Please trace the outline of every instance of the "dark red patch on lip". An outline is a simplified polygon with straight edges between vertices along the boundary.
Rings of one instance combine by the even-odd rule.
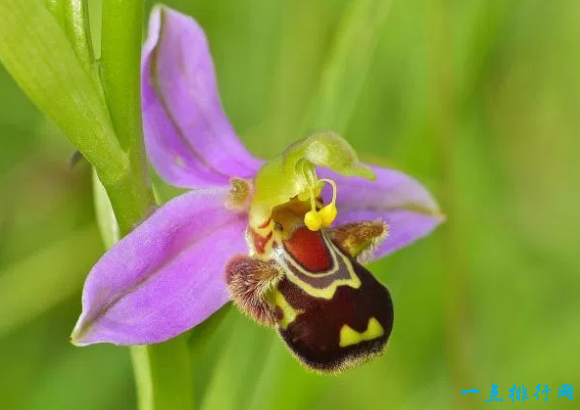
[[[321,233],[312,231],[305,227],[299,227],[292,235],[290,239],[284,241],[284,246],[286,250],[302,267],[310,272],[323,272],[332,269],[332,260]]]
[[[272,232],[270,231],[265,237],[260,235],[253,230],[251,230],[252,238],[255,247],[257,252],[261,254],[265,252],[265,247],[268,242],[271,238],[272,236]]]

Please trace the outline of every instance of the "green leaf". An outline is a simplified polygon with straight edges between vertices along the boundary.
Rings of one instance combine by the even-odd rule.
[[[113,185],[123,178],[128,166],[128,161],[117,141],[102,94],[93,77],[84,70],[75,50],[56,18],[49,10],[44,3],[37,0],[0,0],[0,13],[2,20],[0,27],[0,60],[18,84],[41,111],[54,122],[71,140],[98,171],[102,181],[107,185]]]
[[[331,129],[340,133],[345,133],[363,85],[377,45],[380,31],[390,8],[391,0],[358,0],[349,3],[346,9],[335,38],[333,47],[322,73],[319,87],[313,100],[304,129]]]
[[[110,248],[119,241],[120,237],[119,229],[115,214],[112,207],[110,200],[104,187],[98,178],[98,176],[93,168],[93,198],[95,209],[95,215],[102,239],[106,249]]]
[[[88,1],[82,0],[45,0],[48,9],[56,19],[66,35],[74,49],[78,59],[83,68],[94,80],[98,88],[101,88],[97,63],[94,57],[93,47],[90,34],[88,11]]]
[[[64,19],[63,2],[62,0],[45,0],[47,9],[51,12],[56,19],[61,25],[64,23]]]
[[[90,34],[89,20],[88,15],[88,1],[84,0],[62,0],[64,17],[64,27],[66,35],[73,46],[78,59],[84,70],[91,76],[96,85],[99,92],[102,93],[99,77],[97,64],[95,60],[92,42]]]

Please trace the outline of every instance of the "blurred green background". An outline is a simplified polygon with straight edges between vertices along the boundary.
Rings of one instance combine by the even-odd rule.
[[[382,8],[382,26],[369,69],[354,73],[363,85],[353,97],[353,115],[342,119],[342,133],[366,161],[397,167],[417,177],[435,193],[449,221],[429,237],[370,267],[392,292],[397,318],[387,354],[371,363],[336,377],[322,377],[303,371],[271,330],[256,326],[234,309],[225,309],[220,320],[213,320],[209,342],[192,350],[198,409],[478,409],[484,406],[513,406],[507,392],[514,384],[528,388],[526,408],[578,409],[578,400],[558,399],[558,386],[571,383],[580,390],[580,247],[580,159],[580,2],[573,0],[394,0]],[[74,149],[65,137],[39,113],[0,66],[0,409],[5,410],[129,410],[137,408],[128,349],[103,345],[80,349],[68,344],[68,336],[80,312],[80,292],[87,272],[103,251],[93,214],[89,166],[83,162],[71,170],[67,164]],[[167,0],[166,4],[194,16],[206,29],[216,63],[223,104],[241,138],[257,156],[273,157],[301,134],[342,17],[350,11],[348,0]],[[548,404],[532,397],[539,383],[551,387]],[[90,3],[95,33],[99,31],[100,0]],[[494,382],[504,403],[485,403]],[[478,388],[481,393],[462,396],[459,391]]]

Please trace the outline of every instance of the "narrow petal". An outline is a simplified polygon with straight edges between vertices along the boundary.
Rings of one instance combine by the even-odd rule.
[[[377,259],[408,245],[418,239],[427,235],[437,227],[443,221],[444,217],[432,196],[419,182],[402,172],[378,167],[371,167],[378,178],[373,182],[362,178],[351,178],[342,176],[322,168],[318,173],[321,177],[334,179],[338,187],[337,205],[338,211],[338,216],[334,224],[338,226],[346,223],[382,219],[389,225],[389,234],[386,240],[376,248],[369,260]],[[331,199],[331,191],[326,187],[322,194],[326,203]]]
[[[104,255],[90,272],[83,291],[83,312],[73,332],[72,340],[77,346],[105,342],[123,345],[132,344],[150,344],[164,341],[181,333],[203,321],[229,300],[225,279],[225,267],[228,260],[235,255],[248,252],[244,238],[247,221],[247,215],[228,210],[223,206],[228,197],[228,188],[216,188],[189,192],[166,204]]]
[[[260,161],[250,155],[236,135],[223,110],[218,93],[214,67],[205,35],[201,27],[190,17],[164,7],[160,6],[154,8],[150,19],[148,37],[144,47],[142,63],[142,105],[145,140],[148,153],[156,169],[165,180],[172,185],[191,188],[203,186],[227,184],[230,177],[251,177],[260,166]]]

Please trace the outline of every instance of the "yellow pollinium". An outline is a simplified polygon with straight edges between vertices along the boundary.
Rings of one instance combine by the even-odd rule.
[[[325,206],[318,212],[321,218],[322,222],[322,227],[329,227],[336,218],[337,214],[337,209],[334,203]]]
[[[312,188],[310,191],[310,197],[312,209],[304,215],[304,224],[312,231],[317,231],[322,228],[328,228],[334,221],[336,219],[337,213],[336,201],[337,189],[335,182],[329,179],[320,179],[319,182],[326,182],[332,185],[333,193],[331,203],[325,206],[319,211],[316,208],[316,204]]]
[[[323,224],[323,220],[322,217],[319,212],[314,209],[312,210],[307,212],[304,217],[304,222],[308,229],[312,231],[317,231],[321,228]]]
[[[363,332],[358,332],[347,325],[343,325],[340,332],[339,347],[345,347],[357,344],[366,341],[372,340],[380,337],[384,335],[384,330],[383,328],[376,318],[372,317],[368,322],[367,329]]]

